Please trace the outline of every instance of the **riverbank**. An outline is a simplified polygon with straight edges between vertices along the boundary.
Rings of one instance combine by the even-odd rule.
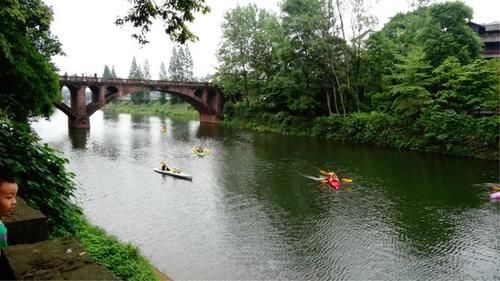
[[[142,104],[134,104],[130,101],[113,101],[105,106],[102,110],[105,112],[126,113],[134,114],[151,115],[164,115],[178,119],[199,119],[199,114],[192,106],[187,103],[182,103],[174,104],[166,103],[162,104],[158,101],[151,102]]]
[[[82,226],[82,232],[74,237],[49,237],[49,232],[47,226],[47,217],[37,210],[29,206],[22,198],[18,197],[18,204],[12,213],[0,217],[9,230],[9,246],[4,250],[9,263],[0,265],[0,271],[4,271],[17,278],[48,280],[64,279],[75,280],[118,280],[116,276],[124,280],[156,280],[171,280],[170,278],[151,265],[146,259],[142,258],[132,246],[125,246],[116,239],[92,226]]]
[[[230,127],[250,129],[263,132],[269,132],[336,140],[346,142],[358,143],[407,150],[436,153],[448,155],[491,160],[499,160],[499,129],[498,116],[475,118],[468,115],[449,112],[433,112],[409,123],[394,116],[380,112],[356,113],[344,117],[337,115],[311,118],[288,115],[282,112],[277,114],[253,114],[233,116],[224,120],[223,124]]]

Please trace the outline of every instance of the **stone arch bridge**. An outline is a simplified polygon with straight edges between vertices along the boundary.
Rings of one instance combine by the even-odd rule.
[[[65,86],[70,90],[71,104],[68,105],[63,102],[55,104],[56,107],[65,113],[68,117],[68,123],[69,127],[78,128],[90,128],[90,121],[89,117],[95,112],[109,102],[117,98],[133,93],[143,91],[156,91],[165,92],[181,98],[190,104],[199,112],[200,122],[207,123],[217,123],[220,121],[224,104],[224,97],[221,90],[207,82],[184,82],[153,80],[141,80],[109,78],[66,76],[60,76],[60,85],[61,89]],[[87,87],[91,92],[91,102],[86,105],[86,91]]]

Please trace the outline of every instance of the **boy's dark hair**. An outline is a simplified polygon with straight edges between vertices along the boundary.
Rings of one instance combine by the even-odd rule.
[[[4,169],[0,169],[0,182],[3,182],[16,183],[17,181],[14,175],[14,174],[9,171],[5,171]]]

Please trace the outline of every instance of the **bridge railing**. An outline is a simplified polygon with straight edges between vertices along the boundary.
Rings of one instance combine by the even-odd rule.
[[[209,82],[189,81],[182,81],[160,80],[134,79],[112,78],[107,78],[92,76],[62,75],[64,76],[59,76],[61,82],[76,82],[83,83],[81,82],[90,83],[95,83],[124,84],[131,84],[154,85],[163,85],[168,84],[168,85],[191,86],[213,86],[213,84]]]

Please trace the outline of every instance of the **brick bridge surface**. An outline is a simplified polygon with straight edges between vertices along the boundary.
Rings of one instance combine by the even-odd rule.
[[[222,91],[208,82],[179,82],[175,81],[120,79],[114,78],[87,77],[66,76],[60,76],[60,88],[65,86],[70,90],[71,104],[68,105],[63,102],[55,104],[56,107],[65,113],[68,117],[68,123],[69,127],[78,128],[90,128],[90,121],[89,117],[95,112],[106,104],[115,99],[133,93],[143,91],[156,91],[165,92],[181,98],[190,104],[199,112],[200,122],[207,123],[218,123],[221,117],[224,104],[224,97]],[[86,89],[89,88],[92,94],[91,102],[86,105]]]

